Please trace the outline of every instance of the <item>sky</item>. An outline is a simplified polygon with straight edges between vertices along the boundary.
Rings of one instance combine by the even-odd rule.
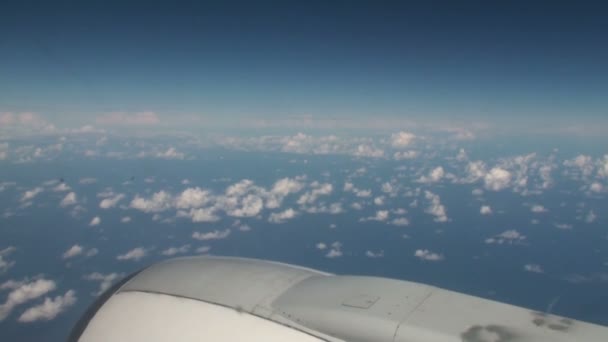
[[[109,113],[155,113],[164,124],[184,128],[199,126],[228,129],[259,120],[320,121],[319,126],[327,126],[326,121],[388,121],[496,126],[520,130],[527,127],[554,127],[555,131],[583,123],[599,136],[605,131],[608,81],[607,6],[601,2],[516,1],[500,4],[477,1],[452,2],[350,1],[271,1],[133,2],[115,1],[85,2],[19,2],[4,3],[0,19],[0,112],[33,112],[62,127],[105,123],[97,119]]]
[[[0,8],[0,341],[63,341],[76,321],[99,294],[126,275],[169,257],[210,254],[276,260],[336,273],[378,276],[419,282],[535,310],[608,326],[608,217],[606,213],[608,194],[608,6],[600,2],[475,2],[337,1],[216,1],[174,2],[86,1],[3,2]]]

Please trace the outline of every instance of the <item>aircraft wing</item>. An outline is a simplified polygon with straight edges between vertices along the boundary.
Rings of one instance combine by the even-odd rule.
[[[591,324],[454,292],[423,284],[375,277],[333,275],[310,269],[274,262],[239,258],[203,256],[171,259],[151,266],[129,277],[101,296],[75,327],[69,342],[141,341],[152,342],[159,341],[207,342],[263,341],[397,342],[468,342],[571,341],[600,342],[608,341],[608,327]]]

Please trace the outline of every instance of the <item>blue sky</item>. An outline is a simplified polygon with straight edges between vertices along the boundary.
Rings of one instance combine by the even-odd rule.
[[[427,2],[421,5],[404,2],[348,2],[344,1],[280,2],[159,2],[133,3],[108,1],[83,4],[52,2],[34,5],[18,3],[4,5],[0,18],[0,112],[34,112],[56,125],[70,127],[96,123],[96,118],[110,112],[132,113],[151,112],[179,127],[190,127],[194,121],[222,127],[238,126],[242,119],[329,118],[341,120],[410,120],[418,122],[453,121],[460,123],[509,124],[515,129],[552,124],[563,128],[575,124],[605,127],[608,68],[608,24],[604,21],[608,8],[599,2],[580,2],[565,4],[550,2],[513,2],[501,5],[478,2]]]

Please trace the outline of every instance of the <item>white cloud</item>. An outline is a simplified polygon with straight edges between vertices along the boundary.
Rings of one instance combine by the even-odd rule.
[[[179,209],[199,208],[211,202],[213,198],[211,194],[208,190],[204,190],[198,187],[193,188],[188,188],[175,198],[175,206]]]
[[[227,213],[228,215],[236,217],[250,217],[258,215],[264,207],[264,202],[258,195],[249,194],[240,199],[240,207],[228,210]]]
[[[85,185],[93,184],[97,182],[97,180],[96,178],[86,177],[88,178],[83,178],[79,180],[79,183]]]
[[[369,220],[383,222],[387,220],[389,217],[389,211],[387,210],[377,210],[375,216],[374,216],[359,220],[362,221],[371,221]]]
[[[531,212],[536,213],[544,213],[549,211],[544,207],[545,206],[540,205],[533,205],[531,208]]]
[[[269,218],[269,222],[274,223],[283,223],[290,219],[293,219],[297,214],[297,212],[291,208],[289,208],[281,212],[275,213],[270,214]]]
[[[589,211],[585,218],[585,222],[588,223],[593,223],[598,218],[592,209],[591,211]]]
[[[122,261],[131,260],[138,261],[146,256],[148,252],[145,248],[141,247],[137,247],[129,251],[124,254],[120,255],[117,256],[116,259]]]
[[[602,184],[597,182],[594,182],[590,185],[589,190],[592,192],[599,193],[603,192],[603,188],[604,188]]]
[[[407,147],[414,141],[416,137],[414,134],[402,131],[391,135],[391,145],[396,148],[402,148]]]
[[[21,284],[21,285],[11,291],[7,297],[5,303],[0,305],[0,322],[6,319],[10,315],[14,308],[27,302],[42,296],[56,289],[56,284],[54,281],[45,279],[38,279],[33,281]]]
[[[422,260],[429,261],[441,261],[445,259],[445,257],[441,254],[435,253],[430,251],[426,249],[419,249],[415,251],[414,256]]]
[[[510,172],[504,169],[497,167],[490,170],[484,177],[484,182],[486,189],[494,191],[499,191],[509,187],[511,180],[512,176]]]
[[[66,207],[71,206],[77,204],[77,197],[75,193],[74,192],[70,192],[61,200],[60,205],[62,207]]]
[[[372,191],[368,189],[356,189],[356,187],[353,191],[356,197],[362,198],[366,198],[371,197],[372,193]]]
[[[392,224],[396,226],[408,226],[410,223],[408,219],[403,217],[401,218],[397,218],[392,220],[391,223]]]
[[[188,244],[177,247],[170,247],[162,251],[161,254],[165,256],[173,256],[179,254],[184,254],[189,252],[191,246]]]
[[[426,212],[434,216],[436,222],[447,222],[449,219],[446,212],[445,206],[441,204],[440,196],[433,193],[429,191],[425,191],[425,198],[430,201],[430,205],[426,210]]]
[[[172,196],[168,193],[164,191],[160,191],[153,194],[152,198],[148,199],[143,198],[138,195],[131,201],[130,207],[136,209],[149,213],[157,212],[161,212],[167,210],[171,208],[173,204],[173,200]]]
[[[71,247],[66,251],[63,253],[62,257],[63,259],[67,259],[75,257],[83,253],[84,250],[83,247],[77,244]]]
[[[407,150],[409,151],[399,151],[394,153],[393,155],[393,159],[400,161],[401,160],[405,160],[417,158],[419,154],[417,151],[411,150]]]
[[[523,242],[527,238],[516,230],[508,230],[491,238],[486,239],[485,242],[487,244],[518,244]]]
[[[99,216],[96,216],[90,221],[89,226],[98,226],[101,222],[101,220]]]
[[[325,256],[328,258],[336,258],[341,257],[343,256],[342,247],[342,243],[340,242],[335,242],[331,244],[331,248],[330,249],[326,254]]]
[[[201,222],[216,222],[220,220],[220,217],[216,215],[216,207],[210,207],[208,208],[191,209],[189,213],[186,214],[186,216],[190,217],[192,221],[196,223]]]
[[[487,205],[483,205],[480,209],[480,214],[483,215],[491,215],[493,212],[491,207]]]
[[[589,156],[585,155],[579,155],[573,159],[567,160],[563,163],[565,166],[577,169],[584,178],[591,176],[594,170],[593,158]]]
[[[90,281],[94,281],[99,282],[99,288],[95,295],[98,296],[100,295],[110,288],[114,283],[125,275],[121,273],[116,273],[102,274],[98,272],[94,272],[84,276],[83,279]]]
[[[421,183],[436,183],[442,180],[445,175],[445,171],[444,171],[443,167],[440,166],[435,168],[429,172],[428,176],[422,176],[418,181]]]
[[[524,266],[524,270],[528,272],[537,273],[544,273],[544,271],[540,265],[536,264],[527,264],[525,265]]]
[[[3,254],[5,253],[0,253],[0,274],[3,274],[15,265],[15,261],[10,261],[5,259],[5,258],[9,253]],[[4,250],[8,250],[8,247],[7,249]]]
[[[321,196],[326,196],[330,195],[333,191],[333,187],[330,183],[316,184],[313,183],[314,189],[305,193],[298,199],[297,203],[301,205],[312,204]]]
[[[377,206],[383,206],[385,203],[385,197],[383,196],[379,196],[374,198],[374,204]]]
[[[367,258],[380,258],[384,257],[384,252],[383,250],[377,251],[379,252],[375,252],[368,250],[367,250],[365,254]]]
[[[99,207],[103,209],[107,209],[115,207],[125,196],[124,194],[118,194],[112,197],[103,199],[99,204]]]
[[[213,240],[225,239],[226,238],[231,234],[231,229],[226,229],[221,231],[219,230],[215,230],[211,232],[203,233],[199,232],[195,232],[192,234],[192,238],[198,240],[202,241]]]
[[[19,322],[26,323],[41,321],[48,321],[53,319],[58,315],[76,303],[77,299],[74,290],[69,290],[62,296],[57,296],[53,299],[47,297],[42,304],[27,309],[18,319]]]
[[[180,152],[179,152],[173,147],[171,147],[166,150],[167,151],[159,152],[156,155],[157,158],[168,159],[184,159],[185,155],[184,153]]]
[[[324,250],[327,249],[327,245],[325,243],[321,242],[320,242],[318,243],[317,243],[315,247],[320,250]]]
[[[126,126],[148,126],[160,124],[160,120],[157,114],[153,112],[143,112],[133,113],[117,112],[113,112],[102,115],[96,118],[96,123],[100,125],[109,125],[113,126],[117,125]]]
[[[36,187],[36,188],[24,192],[20,200],[22,201],[20,202],[26,202],[31,200],[37,196],[38,194],[42,193],[44,189],[40,187]]]
[[[123,223],[128,223],[132,221],[131,217],[127,216],[123,217],[121,219],[122,224]]]
[[[61,183],[54,187],[53,190],[55,192],[62,192],[69,191],[71,189],[66,183],[62,182]]]
[[[0,160],[4,160],[8,158],[9,148],[9,144],[7,143],[0,143]]]
[[[353,154],[354,155],[358,157],[380,158],[384,157],[385,153],[382,149],[376,148],[372,146],[364,144],[359,144]]]
[[[270,192],[274,195],[284,197],[292,193],[296,193],[302,190],[304,186],[301,182],[295,179],[288,178],[284,178],[275,182]]]
[[[574,227],[570,224],[562,223],[558,223],[554,224],[554,226],[559,229],[565,230],[569,230],[573,228]]]

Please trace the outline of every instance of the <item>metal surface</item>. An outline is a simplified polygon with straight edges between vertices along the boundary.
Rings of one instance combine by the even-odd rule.
[[[213,257],[190,257],[170,260],[145,269],[120,288],[109,301],[118,306],[121,296],[133,293],[145,293],[162,297],[168,296],[188,301],[188,307],[197,302],[203,305],[214,304],[219,307],[229,308],[241,315],[256,316],[264,320],[325,341],[338,342],[435,342],[450,341],[459,342],[571,341],[608,342],[608,328],[564,318],[535,312],[522,308],[487,300],[416,283],[371,277],[337,276],[309,269],[278,263],[248,259]],[[104,328],[111,329],[113,323],[99,313],[91,322],[99,334]],[[201,341],[230,341],[211,338],[202,333]],[[166,320],[183,319],[188,316],[176,314]],[[152,307],[146,314],[156,317]],[[180,341],[180,335],[171,340]],[[112,314],[120,316],[120,310]],[[112,316],[113,321],[121,318]],[[201,321],[203,327],[207,322]]]

